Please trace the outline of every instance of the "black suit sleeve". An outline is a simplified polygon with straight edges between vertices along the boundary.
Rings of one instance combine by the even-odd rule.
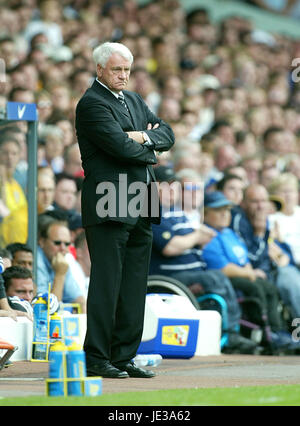
[[[153,143],[152,149],[156,151],[162,152],[163,151],[167,151],[171,148],[174,143],[175,139],[174,134],[170,126],[164,121],[158,117],[154,114],[152,112],[145,103],[140,96],[139,96],[143,105],[147,119],[147,123],[151,123],[153,128],[153,126],[158,123],[160,125],[156,129],[150,130],[140,129],[147,133]]]

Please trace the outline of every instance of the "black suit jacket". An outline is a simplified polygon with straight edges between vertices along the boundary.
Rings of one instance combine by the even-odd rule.
[[[127,200],[127,206],[137,194],[128,194],[128,189],[133,182],[141,182],[146,183],[147,176],[146,167],[155,182],[155,177],[152,166],[157,162],[154,150],[159,151],[169,150],[174,143],[174,135],[170,126],[152,113],[138,93],[123,91],[129,109],[129,113],[112,93],[95,80],[93,85],[88,89],[78,103],[76,110],[76,132],[80,149],[85,178],[82,189],[82,216],[83,226],[93,225],[108,220],[115,220],[133,224],[137,221],[137,217],[133,217],[128,210],[124,211],[124,199]],[[154,144],[153,148],[142,145],[129,138],[125,131],[146,131]],[[113,214],[103,217],[97,209],[104,206],[109,213],[113,210]],[[159,122],[159,128],[152,130],[146,130],[148,122],[154,125]],[[111,189],[103,192],[103,188],[107,186],[108,181]],[[160,218],[154,217],[151,221],[158,223]],[[118,203],[122,197],[122,204]]]

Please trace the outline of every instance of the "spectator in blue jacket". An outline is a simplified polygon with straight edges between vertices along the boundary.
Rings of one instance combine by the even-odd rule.
[[[207,264],[208,268],[218,269],[226,276],[230,279],[233,286],[236,290],[242,291],[244,295],[254,298],[258,301],[261,306],[260,318],[256,316],[255,321],[259,320],[260,324],[265,326],[264,330],[268,331],[268,325],[271,329],[271,341],[268,340],[269,336],[268,332],[264,334],[263,343],[267,344],[271,343],[273,347],[286,347],[290,348],[294,345],[292,339],[289,334],[282,330],[282,322],[278,312],[278,297],[276,287],[270,282],[265,279],[265,274],[259,269],[253,268],[249,259],[247,246],[237,235],[233,230],[229,228],[231,217],[230,211],[233,204],[226,198],[222,192],[217,191],[205,194],[204,203],[204,219],[206,224],[216,231],[216,235],[203,249],[203,258]]]

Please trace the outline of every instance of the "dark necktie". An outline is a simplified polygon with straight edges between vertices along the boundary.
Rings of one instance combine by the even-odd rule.
[[[121,94],[119,94],[118,97],[119,102],[125,107],[128,112],[128,108],[126,103],[125,100],[124,96]]]

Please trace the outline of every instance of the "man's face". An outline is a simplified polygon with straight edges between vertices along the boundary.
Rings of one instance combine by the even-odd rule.
[[[77,190],[76,185],[76,184],[73,180],[67,179],[63,179],[56,185],[54,201],[58,204],[58,206],[64,209],[69,210],[75,208]]]
[[[129,80],[131,66],[130,62],[119,54],[113,53],[107,62],[105,67],[102,67],[99,63],[97,66],[97,73],[98,79],[110,89],[114,92],[118,93],[126,88],[127,84]]]
[[[46,175],[41,175],[38,179],[38,190],[37,194],[38,204],[38,209],[40,213],[44,212],[53,202],[54,198],[55,188],[55,183],[53,179]]]
[[[243,194],[244,184],[242,180],[238,179],[232,179],[228,181],[227,181],[223,189],[223,192],[226,197],[235,204],[238,205],[240,204],[243,198]]]
[[[6,292],[7,296],[18,296],[18,297],[27,301],[31,303],[34,293],[34,286],[32,278],[12,278],[10,282],[10,285]]]
[[[40,239],[39,243],[49,261],[51,262],[54,256],[59,252],[60,252],[64,255],[69,252],[69,246],[71,242],[71,238],[69,229],[65,226],[56,224],[53,224],[48,230],[48,237]]]
[[[19,266],[24,267],[32,271],[33,269],[33,255],[31,252],[23,251],[18,251],[14,253],[14,257],[12,263],[13,266]]]
[[[248,189],[245,194],[245,197],[242,203],[242,206],[245,210],[248,217],[250,221],[254,227],[261,224],[261,222],[265,223],[268,213],[269,199],[267,190],[262,186],[253,187]]]
[[[220,230],[224,228],[229,227],[231,218],[231,211],[230,213],[231,207],[229,206],[221,206],[223,207],[215,208],[207,208],[206,207],[204,217],[205,215],[205,222],[209,225],[216,229]]]
[[[1,163],[5,165],[10,172],[13,173],[20,159],[20,150],[18,146],[15,142],[11,141],[13,142],[6,142],[1,148]]]

